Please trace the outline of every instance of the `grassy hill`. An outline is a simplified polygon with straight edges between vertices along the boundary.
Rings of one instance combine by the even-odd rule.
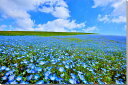
[[[16,35],[21,36],[29,35],[42,36],[60,36],[73,35],[79,35],[92,34],[96,34],[94,33],[88,33],[74,32],[52,32],[38,31],[0,31],[0,35],[11,36],[18,36]]]

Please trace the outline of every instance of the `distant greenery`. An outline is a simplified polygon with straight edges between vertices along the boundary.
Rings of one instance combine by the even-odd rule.
[[[30,35],[43,36],[61,36],[64,35],[62,36],[71,35],[78,35],[91,34],[96,34],[94,33],[87,33],[73,32],[52,32],[38,31],[0,31],[0,35],[10,36],[14,36],[19,35],[19,36]]]

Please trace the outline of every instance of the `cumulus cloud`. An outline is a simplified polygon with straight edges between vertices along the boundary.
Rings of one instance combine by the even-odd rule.
[[[98,16],[98,20],[105,23],[110,21],[108,17],[108,15],[103,16],[99,14]]]
[[[106,6],[113,3],[114,2],[118,0],[92,0],[94,1],[94,5],[91,7],[94,8],[99,7]]]
[[[29,10],[34,10],[35,9],[34,4],[35,4],[35,0],[0,0],[0,11],[2,11],[7,17],[11,17],[11,18],[15,19],[16,22],[18,27],[25,28],[32,28],[34,24],[32,20],[30,19],[30,15],[28,13]],[[26,22],[29,24],[28,26],[26,23]]]
[[[100,14],[98,17],[98,20],[101,21],[106,22],[121,23],[125,23],[126,21],[125,17],[126,19],[126,1],[124,0],[92,0],[94,1],[94,5],[92,6],[93,8],[100,7],[107,7],[108,6],[112,8],[113,9],[111,13],[110,14],[106,14],[104,17],[102,14],[102,18]]]
[[[95,33],[96,30],[98,30],[96,26],[91,26],[93,27],[89,27],[82,30],[83,32],[90,33]]]
[[[70,21],[69,19],[70,15],[70,11],[68,10],[68,6],[65,2],[64,0],[0,0],[0,10],[3,16],[6,16],[6,18],[13,18],[15,21],[16,27],[17,28],[13,30],[32,30],[55,31],[68,31],[65,29],[69,29],[78,28],[84,26],[84,23],[77,24],[75,21],[75,20]],[[40,24],[40,25],[33,23],[35,22],[31,19],[31,15],[28,12],[30,11],[38,11],[52,14],[54,17],[58,18],[58,19],[51,21],[49,21],[45,24]]]
[[[5,25],[0,25],[0,31],[4,30],[7,26]]]
[[[49,21],[45,24],[40,25],[42,24],[38,25],[39,26],[35,29],[37,30],[50,31],[60,32],[64,32],[75,29],[76,28],[80,28],[85,26],[85,24],[83,23],[77,24],[74,20],[72,21],[64,19],[55,19],[57,20]]]
[[[39,9],[41,12],[51,13],[54,17],[61,18],[66,18],[70,17],[69,11],[70,12],[68,9],[68,5],[62,0],[46,0],[45,4]],[[46,6],[47,4],[47,8]]]
[[[119,18],[112,18],[112,20],[111,21],[116,23],[120,23],[124,22],[125,24],[126,20],[126,17],[122,16],[117,17]]]

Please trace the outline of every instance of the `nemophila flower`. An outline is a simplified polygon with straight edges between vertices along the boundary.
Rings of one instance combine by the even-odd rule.
[[[24,64],[27,64],[29,62],[27,61],[23,61]]]
[[[27,72],[30,73],[36,73],[38,72],[34,69],[27,69]]]
[[[87,84],[89,83],[85,80],[83,80],[81,81],[85,83],[83,84]]]
[[[21,59],[23,57],[17,57],[17,59]]]
[[[89,82],[88,84],[95,84],[93,82]],[[104,82],[104,84],[105,84],[105,83]]]
[[[103,84],[105,83],[100,80],[103,78],[98,78],[98,82],[99,84]]]
[[[7,67],[5,70],[8,71],[11,69]]]
[[[56,78],[56,76],[54,76],[50,75],[50,77],[49,75],[50,79],[54,81]]]
[[[44,84],[44,80],[39,80],[41,81],[36,82],[36,84]]]
[[[86,68],[88,66],[85,64],[83,64],[83,67]]]
[[[52,61],[52,64],[56,64],[55,60],[53,63]]]
[[[32,79],[33,75],[29,75],[28,77],[27,75],[27,79],[28,81]]]
[[[121,74],[116,74],[115,77],[119,77],[120,75]]]
[[[65,65],[65,68],[69,68],[69,65]]]
[[[34,74],[34,79],[36,80],[41,77],[37,74],[35,76]]]
[[[79,75],[80,74],[84,74],[80,71],[77,71]]]
[[[18,81],[17,83],[14,79],[14,81],[10,81],[9,84],[18,84]]]
[[[122,81],[118,80],[116,80],[116,84],[124,84]]]
[[[79,74],[78,73],[79,78],[83,81],[85,80],[83,75]]]
[[[49,79],[49,77],[45,75],[44,78],[44,79],[48,80],[46,79]]]
[[[48,69],[49,71],[54,67],[47,67],[47,71]]]
[[[41,65],[43,65],[47,62],[44,61],[40,61],[39,64]]]
[[[72,79],[69,79],[69,82],[72,84],[76,84],[76,80]]]
[[[27,71],[26,69],[27,73],[31,73],[31,69],[27,69]]]
[[[43,70],[42,69],[41,67],[40,67],[36,67],[36,69],[38,72]]]
[[[71,73],[70,76],[71,74],[72,79],[77,80],[77,76],[75,74]]]
[[[7,80],[7,76],[3,76],[2,79],[3,80]]]
[[[17,81],[21,81],[22,80],[22,76],[18,76],[16,79]]]
[[[30,65],[32,66],[29,68],[33,69],[37,66],[33,65]]]
[[[46,84],[50,84],[50,81],[47,81]]]
[[[13,65],[16,67],[19,65],[16,63]]]
[[[7,84],[9,84],[9,82],[4,83]]]
[[[56,81],[60,81],[64,79],[62,78],[56,77]]]
[[[11,81],[14,80],[15,76],[14,74],[12,76],[11,74],[8,78],[10,82]]]
[[[33,62],[33,59],[30,59],[30,62]]]
[[[59,70],[60,72],[64,72],[66,70],[62,67],[60,67]]]
[[[45,76],[49,76],[51,73],[52,72],[48,71],[44,73]]]
[[[6,66],[1,66],[0,70],[5,70],[6,68]]]
[[[21,81],[20,84],[29,84],[29,82]]]
[[[7,71],[5,75],[7,76],[13,74],[14,71],[8,71],[8,73]]]
[[[59,76],[63,77],[64,75],[64,73]]]

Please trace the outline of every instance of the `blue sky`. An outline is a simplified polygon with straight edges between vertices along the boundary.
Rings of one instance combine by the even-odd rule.
[[[126,15],[125,8],[126,8],[125,4],[126,4],[125,0],[0,0],[0,30],[8,31],[12,30],[13,31],[48,31],[67,32],[81,32],[98,33],[108,35],[126,35]]]

